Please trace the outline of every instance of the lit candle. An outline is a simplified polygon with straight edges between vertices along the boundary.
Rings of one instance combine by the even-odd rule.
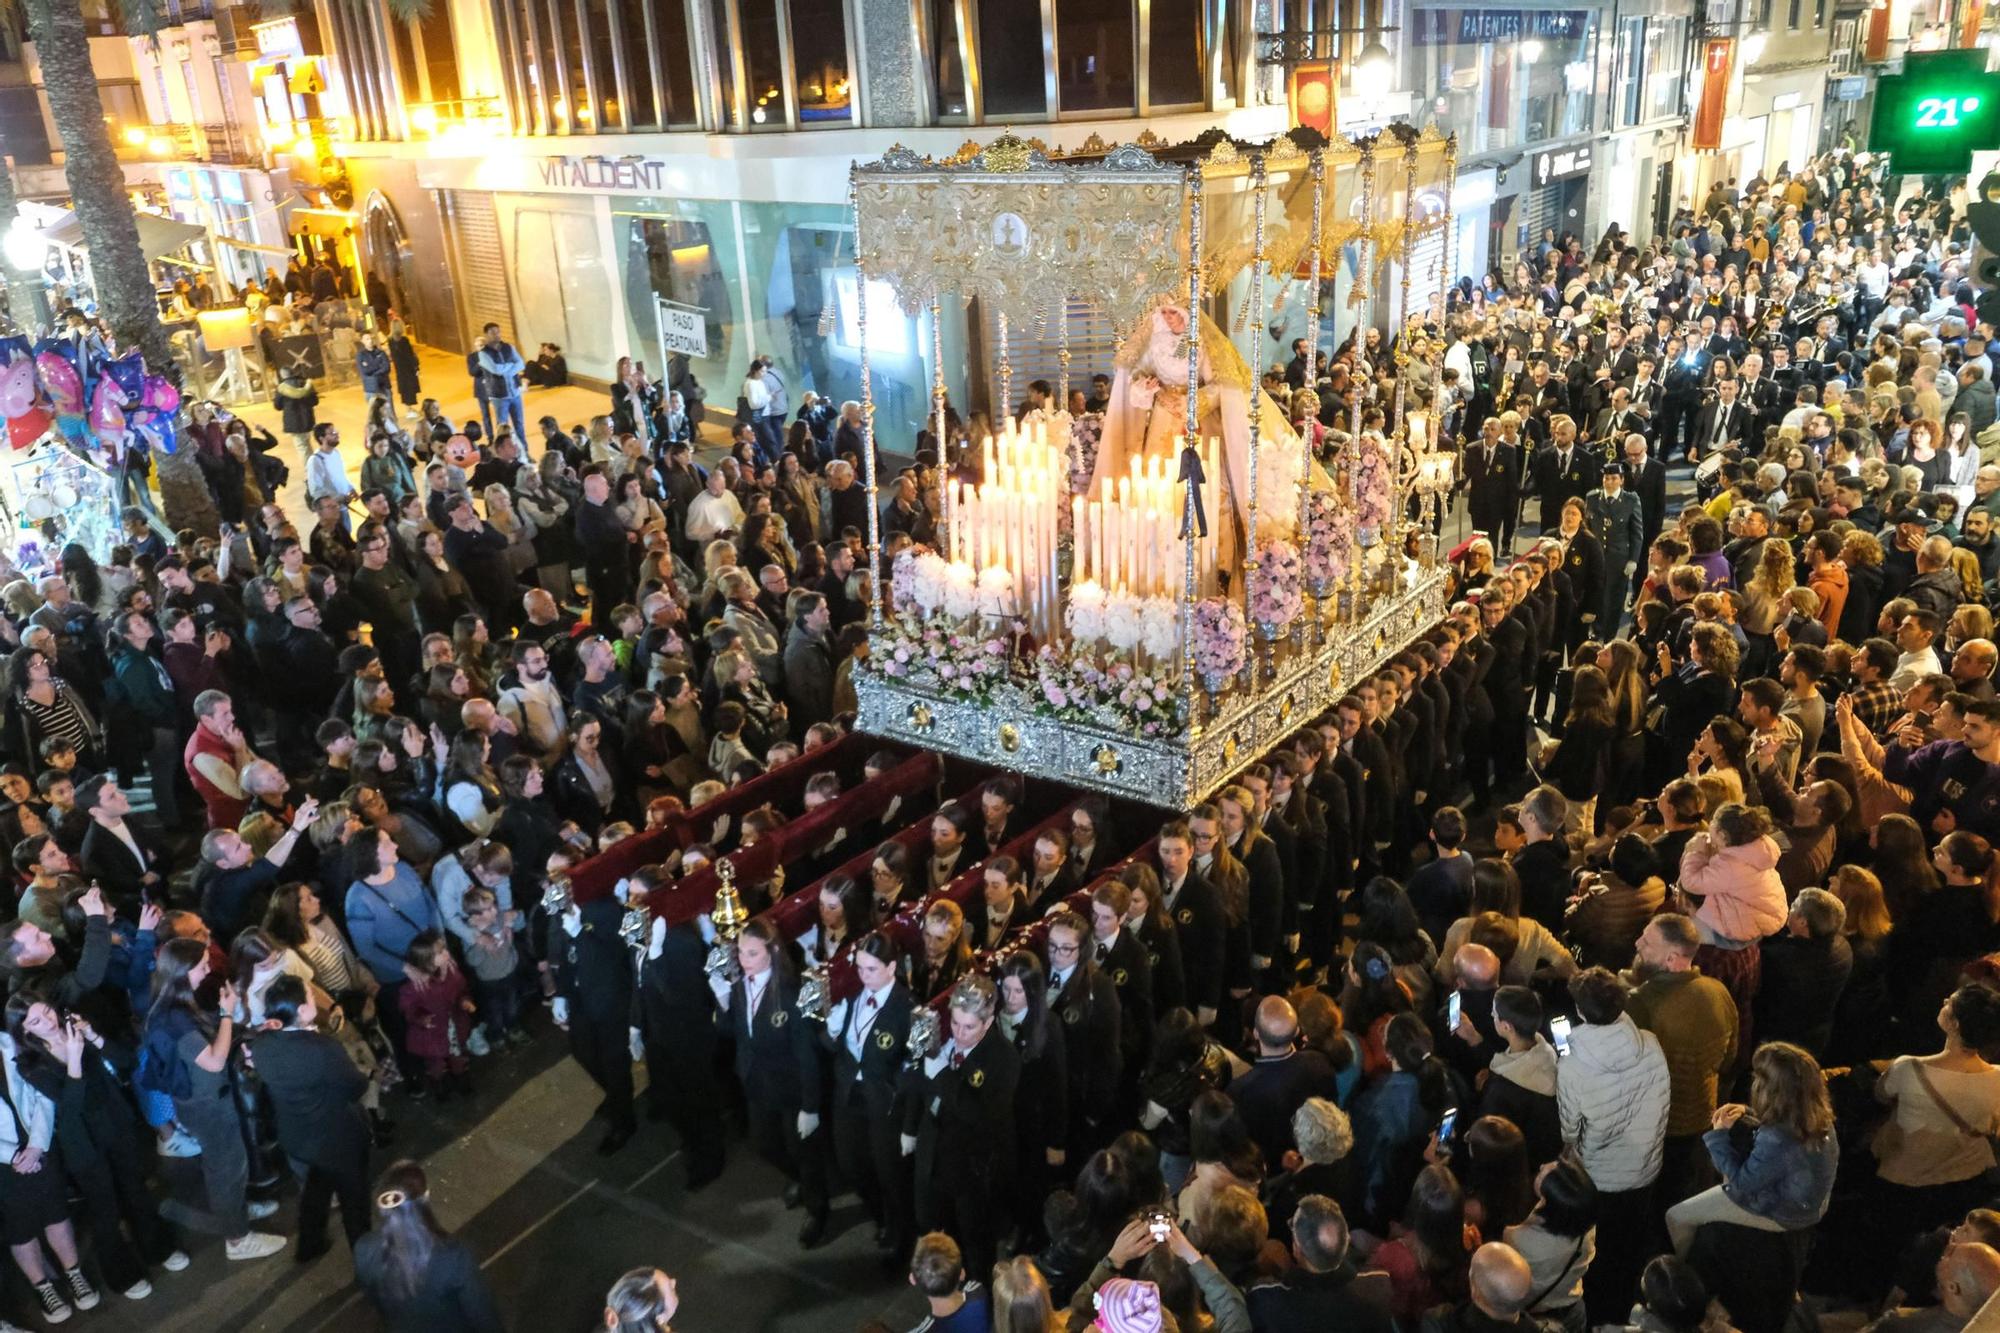
[[[1087,560],[1088,550],[1086,540],[1084,501],[1079,497],[1071,496],[1073,548],[1072,586],[1085,580],[1089,575]]]

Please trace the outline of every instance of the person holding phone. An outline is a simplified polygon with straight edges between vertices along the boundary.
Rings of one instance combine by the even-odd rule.
[[[1533,991],[1523,986],[1500,987],[1493,999],[1493,1021],[1496,1038],[1504,1047],[1494,1052],[1479,1102],[1480,1116],[1500,1116],[1521,1128],[1530,1163],[1537,1166],[1555,1159],[1563,1147],[1556,1101],[1557,1055],[1554,1047],[1542,1036],[1543,1006]]]

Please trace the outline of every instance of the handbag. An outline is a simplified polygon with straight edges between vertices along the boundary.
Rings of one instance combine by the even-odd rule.
[[[1938,1091],[1923,1063],[1912,1060],[1911,1065],[1912,1073],[1925,1093],[1960,1134],[1986,1143],[1996,1162],[2000,1162],[2000,1144],[1993,1133],[1974,1129]],[[1871,1150],[1878,1163],[1902,1150],[1907,1140],[1895,1116],[1893,1103],[1889,1116],[1878,1129],[1870,1144]]]

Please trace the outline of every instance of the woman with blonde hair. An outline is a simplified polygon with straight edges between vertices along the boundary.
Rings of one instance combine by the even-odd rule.
[[[991,1299],[994,1333],[1060,1333],[1063,1326],[1057,1319],[1049,1288],[1033,1258],[1027,1255],[1018,1255],[996,1265],[992,1277]]]
[[[1755,570],[1743,588],[1743,600],[1738,622],[1748,641],[1743,668],[1744,676],[1761,675],[1775,652],[1773,635],[1786,610],[1785,595],[1796,586],[1794,553],[1788,541],[1774,537],[1764,541],[1759,549]]]
[[[517,580],[538,566],[534,541],[538,530],[532,518],[515,507],[510,492],[499,483],[491,483],[483,491],[487,522],[508,541],[503,557],[509,570]]]
[[[1861,865],[1847,864],[1834,868],[1826,887],[1842,904],[1845,911],[1841,932],[1851,948],[1852,967],[1836,1006],[1832,1038],[1825,1056],[1831,1064],[1849,1065],[1874,1059],[1890,1047],[1892,1006],[1887,983],[1887,965],[1893,923],[1879,878]]]
[[[1838,557],[1847,574],[1848,593],[1835,629],[1835,637],[1857,646],[1873,635],[1882,600],[1885,552],[1878,538],[1873,534],[1856,529],[1848,533],[1842,540]]]
[[[1675,1253],[1684,1259],[1701,1226],[1719,1221],[1779,1233],[1810,1229],[1824,1217],[1839,1157],[1832,1109],[1822,1069],[1808,1052],[1788,1042],[1768,1042],[1757,1049],[1751,1063],[1752,1083],[1749,1105],[1730,1103],[1717,1107],[1703,1142],[1723,1182],[1671,1207],[1665,1219]],[[1746,1115],[1755,1128],[1748,1149],[1731,1130]]]
[[[1979,605],[1986,600],[1982,572],[1978,556],[1968,549],[1956,546],[1951,549],[1948,561],[1950,570],[1958,578],[1961,602]]]

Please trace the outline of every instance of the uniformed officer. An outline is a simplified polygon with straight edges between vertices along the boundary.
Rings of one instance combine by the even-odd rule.
[[[649,1119],[670,1121],[680,1138],[686,1162],[688,1189],[698,1192],[722,1173],[725,1155],[723,1120],[716,1110],[722,1104],[714,1068],[717,1056],[716,1007],[704,968],[714,931],[706,916],[669,925],[663,916],[654,918],[638,973],[639,1023],[649,1078],[646,1097]],[[648,866],[632,875],[632,899],[637,902],[667,882],[664,873]]]
[[[909,992],[896,980],[901,950],[892,938],[878,931],[865,936],[855,948],[854,962],[861,989],[855,996],[835,1003],[826,1018],[821,1045],[830,1068],[826,1094],[832,1121],[834,1152],[842,1177],[853,1186],[876,1225],[876,1244],[887,1251],[882,1267],[892,1274],[900,1271],[914,1238],[908,1171],[898,1143],[898,1092],[913,1005]],[[807,1088],[807,1110],[813,1109],[811,1088]]]
[[[733,983],[717,975],[710,980],[734,1045],[734,1068],[747,1104],[749,1137],[758,1153],[787,1176],[786,1203],[803,1202],[807,1215],[798,1239],[808,1249],[825,1237],[828,1202],[817,1094],[808,1109],[808,1084],[817,1087],[819,1076],[813,1037],[797,1010],[797,977],[776,925],[761,917],[749,922],[735,943],[740,974]]]
[[[1049,972],[1049,1007],[1063,1022],[1069,1067],[1069,1157],[1081,1162],[1111,1138],[1122,1066],[1120,1012],[1115,984],[1097,968],[1085,943],[1089,936],[1088,927],[1076,913],[1065,909],[1050,916],[1045,943]]]
[[[596,1149],[604,1156],[622,1149],[636,1131],[630,1035],[634,1014],[634,961],[631,949],[619,933],[626,907],[612,896],[569,906],[556,925],[554,956],[560,1018],[568,1022],[572,1055],[606,1094],[597,1112],[611,1125]]]
[[[901,1147],[915,1159],[916,1219],[921,1230],[945,1230],[958,1240],[969,1272],[990,1273],[996,1260],[999,1229],[995,1209],[999,1188],[1014,1158],[1014,1101],[1021,1059],[1007,1033],[996,1028],[997,992],[992,980],[974,973],[954,986],[948,1006],[949,1035],[937,1052],[923,1059],[914,1091],[905,1108]]]
[[[1626,595],[1646,547],[1644,514],[1638,496],[1624,489],[1625,473],[1623,465],[1609,461],[1603,468],[1601,486],[1586,498],[1587,525],[1599,544],[1605,569],[1595,636],[1606,640],[1616,634],[1623,613]]]

